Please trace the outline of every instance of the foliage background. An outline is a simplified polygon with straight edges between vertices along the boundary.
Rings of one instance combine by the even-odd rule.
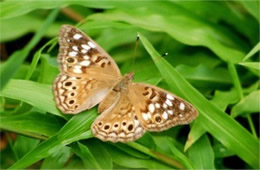
[[[253,1],[106,1],[70,0],[48,1],[27,1],[8,0],[0,2],[1,46],[1,82],[0,113],[1,143],[10,143],[1,148],[1,168],[25,168],[60,169],[83,168],[106,169],[138,168],[161,169],[181,168],[198,169],[251,168],[259,168],[259,48],[259,1]],[[120,67],[122,74],[131,71],[132,62],[137,32],[141,33],[134,66],[136,76],[135,80],[154,84],[169,90],[191,102],[200,111],[200,116],[189,126],[179,126],[160,133],[148,133],[138,141],[125,144],[104,143],[92,137],[89,127],[97,115],[95,108],[75,116],[65,116],[56,109],[51,90],[51,85],[58,72],[56,58],[58,50],[57,35],[61,24],[68,24],[77,25],[111,54]],[[170,55],[163,57],[159,57],[166,52]],[[10,132],[16,133],[14,138]]]

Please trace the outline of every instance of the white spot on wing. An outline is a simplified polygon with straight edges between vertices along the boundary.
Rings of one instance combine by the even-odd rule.
[[[81,66],[79,65],[75,65],[74,68],[77,69],[81,69]]]
[[[168,98],[165,102],[167,105],[172,106],[172,103]]]
[[[88,60],[80,62],[80,65],[85,66],[89,66],[90,62],[91,61]]]
[[[168,107],[167,104],[164,103],[163,106],[163,108],[167,109],[166,108]]]
[[[148,119],[151,119],[151,113],[149,111],[147,114]]]
[[[155,106],[156,108],[160,108],[160,104],[158,103],[156,103]]]
[[[96,47],[93,43],[89,41],[88,44],[90,47],[95,48]]]
[[[73,51],[71,52],[69,52],[69,56],[74,57],[77,55],[77,52]]]
[[[74,68],[76,69],[72,70],[75,72],[73,73],[82,73],[81,69]]]
[[[174,97],[172,95],[168,94],[167,93],[167,98],[171,100],[174,100]]]
[[[123,132],[122,132],[117,136],[121,137],[125,137],[125,133]]]
[[[114,133],[110,133],[109,136],[109,137],[116,138],[116,133],[112,132]]]
[[[61,94],[66,90],[61,89],[59,89],[59,93]]]
[[[60,80],[63,81],[68,77],[64,75],[63,75]]]
[[[84,56],[82,57],[87,60],[90,59],[88,55],[86,55]]]
[[[87,50],[83,49],[80,51],[84,54],[87,53]]]
[[[142,128],[140,127],[139,126],[136,130],[136,133],[138,133],[142,132]]]
[[[148,117],[146,113],[142,113],[142,116],[144,120],[148,120]]]
[[[173,115],[173,111],[171,110],[166,111],[169,113],[167,114]]]
[[[76,34],[72,37],[76,40],[77,40],[81,38],[83,36],[79,34]]]
[[[88,45],[84,44],[80,45],[83,46],[81,47],[87,50],[91,49],[90,48]]]
[[[148,108],[151,113],[153,113],[155,110],[155,108],[153,104],[150,104]]]
[[[162,116],[166,121],[168,119],[168,115],[165,111]]]
[[[76,51],[78,51],[78,47],[77,46],[73,46],[72,49]]]
[[[182,111],[183,110],[185,109],[185,105],[182,103],[181,102],[179,107]]]
[[[139,120],[134,120],[135,127],[136,126],[140,125],[139,124]]]

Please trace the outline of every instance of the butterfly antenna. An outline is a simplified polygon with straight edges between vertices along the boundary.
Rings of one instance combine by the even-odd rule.
[[[164,53],[161,57],[169,56],[168,55],[167,51],[166,53]]]
[[[148,62],[147,64],[154,63],[163,58],[166,56],[168,56],[168,52],[165,53],[159,56],[154,60]],[[139,72],[145,68],[140,68],[138,69],[137,69],[135,73]]]
[[[137,35],[135,45],[133,58],[132,63],[131,69],[133,72],[134,68],[134,64],[136,56],[136,54],[137,49],[139,40],[140,37],[138,32]]]

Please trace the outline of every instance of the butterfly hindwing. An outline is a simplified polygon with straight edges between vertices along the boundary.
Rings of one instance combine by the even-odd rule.
[[[119,91],[114,99],[113,105],[111,102],[108,108],[102,112],[94,122],[91,128],[94,135],[96,137],[104,141],[119,142],[128,142],[133,141],[141,137],[145,133],[145,129],[142,126],[139,120],[135,109],[133,105],[130,101],[128,97],[127,93],[120,93]],[[112,90],[108,96],[114,96],[113,92]]]
[[[53,86],[53,89],[55,97],[56,104],[57,106],[62,112],[71,114],[75,114],[85,110],[91,108],[97,104],[104,99],[104,98],[112,86],[112,80],[98,80],[94,78],[80,77],[72,76],[64,74],[59,74],[61,75],[57,76],[56,80]]]

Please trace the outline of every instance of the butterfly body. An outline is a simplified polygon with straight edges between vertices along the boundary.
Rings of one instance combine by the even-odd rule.
[[[80,112],[91,108],[99,104],[98,111],[100,114],[96,120],[92,124],[91,129],[94,136],[104,141],[121,142],[126,142],[133,141],[141,137],[147,131],[161,131],[180,124],[187,124],[196,118],[198,114],[196,109],[190,104],[179,97],[163,89],[152,85],[141,83],[133,83],[134,73],[129,73],[124,76],[122,76],[114,60],[97,44],[89,37],[73,26],[65,25],[61,28],[59,38],[60,50],[58,58],[60,65],[60,73],[57,77],[53,85],[53,90],[57,107],[64,113],[72,114],[76,114]]]
[[[113,88],[114,91],[118,91],[127,90],[129,85],[130,85],[132,80],[133,80],[134,76],[134,73],[129,73],[127,74],[119,80],[115,86]]]

